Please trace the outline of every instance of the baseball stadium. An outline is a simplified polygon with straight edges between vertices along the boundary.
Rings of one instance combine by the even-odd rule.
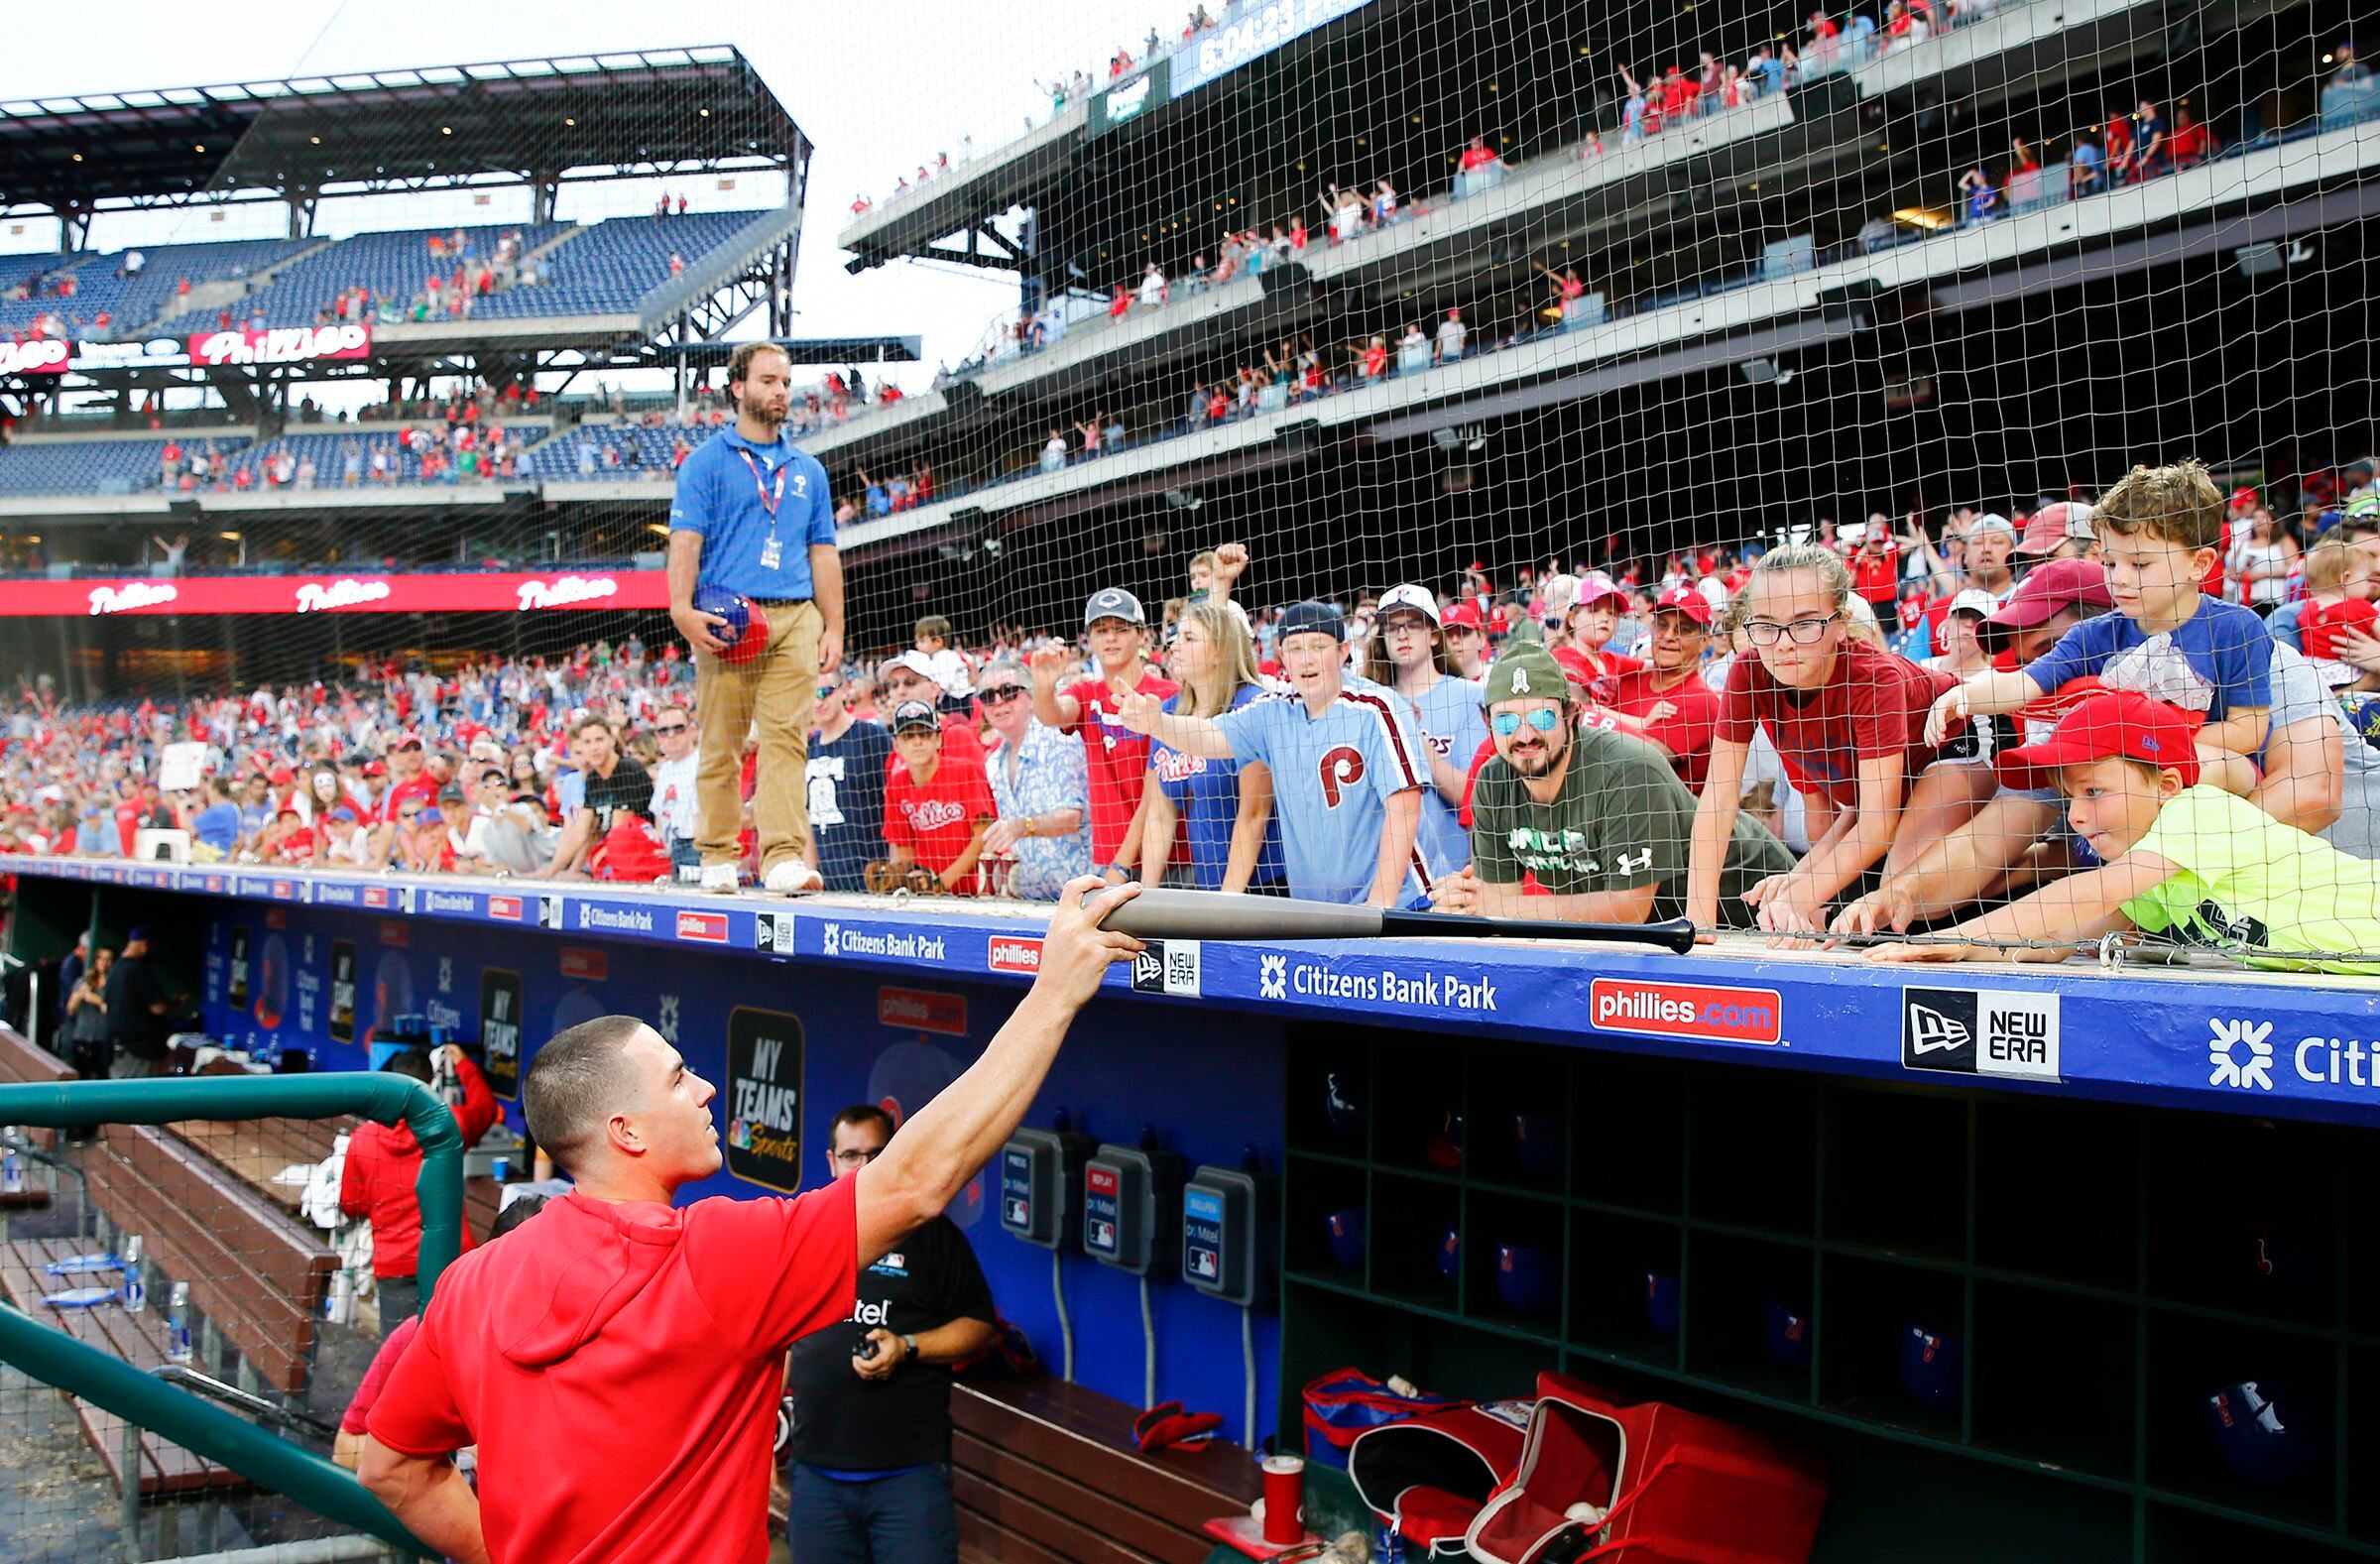
[[[1461,0],[1060,0],[1025,19],[911,1],[704,22],[536,1],[424,30],[339,0],[210,15],[132,3],[104,53],[79,17],[24,18],[0,69],[0,1563],[929,1564],[2270,1564],[2379,1556],[2380,1149],[2380,450],[2368,222],[2380,212],[2380,26],[2329,0],[1821,0],[1814,7]]]

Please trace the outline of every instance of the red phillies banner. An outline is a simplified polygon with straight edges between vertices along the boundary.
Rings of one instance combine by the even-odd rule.
[[[0,582],[0,616],[53,616],[461,612],[537,612],[568,609],[663,609],[668,601],[664,570],[468,574],[329,574],[302,576]]]
[[[236,328],[191,335],[188,339],[188,358],[195,365],[248,365],[362,358],[370,356],[370,327],[358,323],[311,327],[257,329]]]
[[[15,376],[59,375],[63,373],[75,351],[74,344],[59,339],[38,338],[21,342],[0,340],[0,377]]]

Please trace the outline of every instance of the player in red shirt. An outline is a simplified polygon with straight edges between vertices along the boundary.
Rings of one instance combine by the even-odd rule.
[[[1925,742],[1926,715],[1934,700],[1958,682],[1952,674],[1919,667],[1850,632],[1851,573],[1832,547],[1810,542],[1779,547],[1764,556],[1746,590],[1742,628],[1756,653],[1731,666],[1696,819],[1689,875],[1688,915],[1704,926],[1716,926],[1722,866],[1740,801],[1743,769],[1755,731],[1766,729],[1791,780],[1805,797],[1812,851],[1792,872],[1763,881],[1746,894],[1761,927],[1788,944],[1825,931],[1833,902],[1880,863],[1889,873],[1971,816],[1991,785],[1988,768],[1931,766],[1938,758],[1956,757],[1971,743],[1964,734],[1938,750]]]
[[[1178,693],[1179,685],[1156,671],[1145,658],[1145,616],[1140,602],[1130,592],[1113,586],[1092,595],[1085,608],[1086,636],[1098,663],[1099,675],[1059,688],[1059,681],[1074,662],[1064,646],[1043,647],[1031,660],[1035,719],[1049,726],[1080,734],[1086,750],[1093,864],[1113,884],[1131,877],[1132,867],[1124,861],[1128,846],[1141,840],[1139,809],[1150,741],[1113,722],[1118,687],[1164,699]]]
[[[999,813],[984,768],[943,755],[945,742],[934,708],[921,701],[907,701],[895,708],[892,725],[893,748],[901,764],[886,789],[883,834],[891,850],[888,869],[893,883],[908,883],[912,876],[932,876],[934,885],[919,879],[914,888],[974,895],[979,891],[977,869],[988,825]]]
[[[1662,751],[1687,786],[1699,793],[1709,763],[1710,748],[1719,717],[1719,700],[1699,672],[1715,616],[1707,597],[1694,586],[1681,584],[1659,598],[1652,619],[1647,665],[1616,675],[1610,696],[1591,720],[1640,738]]]
[[[937,1216],[1011,1136],[1038,1092],[1075,1014],[1097,993],[1107,967],[1137,954],[1140,942],[1096,924],[1130,889],[1097,897],[1089,878],[1072,882],[1049,922],[1033,987],[976,1062],[906,1122],[867,1168],[795,1198],[713,1198],[674,1210],[676,1191],[719,1172],[724,1156],[710,1107],[717,1094],[653,1027],[632,1017],[602,1017],[563,1031],[536,1054],[522,1089],[531,1134],[576,1185],[502,1243],[463,1257],[439,1278],[419,1331],[371,1413],[359,1477],[424,1544],[466,1564],[763,1564],[773,1432],[790,1341],[851,1316],[858,1272]],[[734,1134],[770,1134],[785,1094],[760,1093],[740,1108]],[[447,1457],[477,1443],[478,1495]]]

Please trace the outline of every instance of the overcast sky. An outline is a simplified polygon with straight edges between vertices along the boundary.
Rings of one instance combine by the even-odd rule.
[[[887,193],[898,177],[971,132],[980,152],[1014,137],[1034,107],[1047,108],[1030,83],[1079,68],[1099,73],[1118,43],[1137,54],[1151,25],[1175,37],[1190,0],[1044,0],[1029,8],[965,5],[956,0],[781,0],[714,11],[614,0],[494,0],[449,13],[346,0],[238,0],[218,8],[148,0],[113,0],[97,13],[66,6],[13,6],[0,62],[0,100],[281,78],[300,74],[725,44],[743,49],[817,147],[796,286],[796,335],[922,334],[925,363],[895,377],[921,386],[938,358],[957,363],[1015,295],[1014,275],[950,265],[898,263],[852,278],[833,240],[855,192]],[[226,212],[221,223],[189,210],[94,223],[92,243],[100,247],[279,234],[283,209],[263,203]],[[324,207],[323,232],[526,217],[527,197],[475,210],[460,196],[384,200],[380,213]],[[623,185],[566,192],[561,216],[584,219],[650,208],[652,190]],[[54,248],[56,223],[13,217],[0,225],[0,252]],[[748,178],[734,193],[679,180],[694,207],[758,205]]]

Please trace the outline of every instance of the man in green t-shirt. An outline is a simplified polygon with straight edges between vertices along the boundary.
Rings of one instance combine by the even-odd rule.
[[[1484,701],[1496,754],[1479,773],[1472,798],[1472,864],[1433,887],[1433,908],[1444,911],[1632,924],[1681,915],[1696,799],[1660,751],[1629,735],[1579,727],[1580,712],[1560,663],[1540,647],[1509,647],[1485,675]],[[1745,814],[1738,816],[1724,871],[1720,916],[1725,925],[1751,928],[1754,920],[1742,895],[1763,878],[1792,871],[1792,854],[1763,826]],[[1550,895],[1523,899],[1524,872]]]
[[[2073,708],[2044,742],[2007,751],[1995,762],[2005,785],[2037,786],[2050,776],[2067,795],[2075,832],[2103,862],[2103,867],[2072,876],[1947,932],[1970,943],[1878,948],[1872,958],[1892,961],[2058,960],[2110,932],[2138,929],[2220,949],[2255,966],[2380,976],[2380,867],[2277,820],[2249,801],[2200,782],[2194,723],[2183,713],[2135,691],[2095,694]]]

